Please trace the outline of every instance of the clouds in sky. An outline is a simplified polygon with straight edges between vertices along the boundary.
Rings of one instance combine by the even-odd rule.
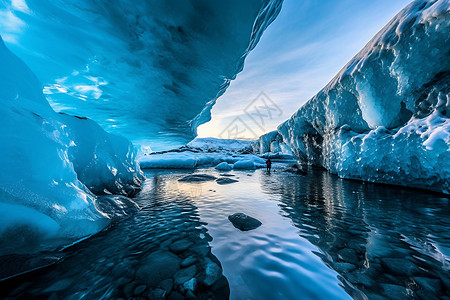
[[[329,82],[350,59],[361,50],[368,41],[393,17],[411,1],[407,0],[379,0],[375,1],[361,0],[285,0],[280,15],[266,31],[260,42],[246,60],[245,67],[223,96],[219,98],[212,112],[212,121],[199,127],[198,132],[200,137],[214,136],[223,138],[234,137],[227,134],[230,124],[237,119],[242,123],[239,137],[251,138],[275,129],[282,122],[288,118],[301,106]],[[250,113],[269,116],[264,119],[264,125],[258,124],[243,111],[247,108]],[[270,101],[258,99],[250,105],[262,91],[270,98]],[[263,107],[271,101],[276,105]],[[254,111],[254,107],[259,107],[260,111]]]

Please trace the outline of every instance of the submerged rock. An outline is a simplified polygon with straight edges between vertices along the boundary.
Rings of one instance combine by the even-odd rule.
[[[233,226],[241,230],[242,231],[246,231],[250,230],[255,229],[262,225],[262,223],[258,220],[242,213],[235,213],[235,214],[228,216],[229,221],[233,224]]]
[[[185,240],[180,240],[173,243],[169,246],[169,249],[173,252],[177,254],[181,253],[185,251],[191,246],[193,245],[193,243],[189,241]]]
[[[197,267],[194,265],[191,266],[180,270],[174,275],[174,280],[176,285],[181,285],[185,283],[187,281],[194,277],[197,271]]]
[[[203,281],[203,284],[207,286],[211,286],[221,278],[222,274],[222,270],[218,265],[208,258],[206,258],[205,263],[206,261],[205,272],[205,277]]]
[[[146,283],[152,287],[156,287],[158,283],[164,280],[172,277],[179,268],[180,260],[177,256],[170,252],[162,251],[158,251],[152,253],[141,260],[140,264],[141,264],[136,273],[136,277]]]
[[[216,180],[216,177],[211,175],[203,174],[195,174],[193,175],[188,175],[178,180],[181,182],[202,182]]]
[[[220,178],[216,180],[217,183],[222,185],[234,183],[239,181],[234,179],[228,178]]]

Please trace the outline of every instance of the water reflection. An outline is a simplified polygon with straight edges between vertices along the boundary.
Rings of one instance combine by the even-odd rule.
[[[148,179],[136,201],[143,209],[132,217],[113,226],[106,231],[63,251],[66,258],[61,262],[49,268],[5,282],[0,285],[0,298],[23,299],[117,299],[121,298],[154,299],[176,299],[189,297],[229,299],[229,287],[220,267],[220,263],[212,253],[208,243],[211,238],[199,217],[197,207],[193,204],[189,195],[179,188],[174,188],[171,175],[161,176],[156,174]]]
[[[300,234],[322,250],[318,255],[332,268],[340,273],[347,292],[354,297],[376,299],[380,296],[397,299],[404,298],[435,299],[444,295],[449,296],[450,284],[449,272],[450,267],[450,207],[448,198],[422,191],[343,180],[317,169],[311,169],[307,177],[283,173],[276,176],[266,174],[260,178],[261,188],[267,194],[279,196],[282,214],[290,218],[300,230]]]

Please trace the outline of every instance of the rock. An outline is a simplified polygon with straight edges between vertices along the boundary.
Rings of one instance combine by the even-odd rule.
[[[439,299],[435,294],[430,291],[426,290],[418,290],[417,292],[416,290],[416,294],[420,300],[439,300]]]
[[[137,286],[134,290],[134,293],[135,295],[139,295],[143,293],[147,288],[146,285],[141,285]]]
[[[205,277],[203,281],[203,284],[209,287],[210,286],[214,284],[217,280],[221,278],[222,274],[222,270],[217,264],[213,262],[208,258],[206,258],[205,261],[206,265],[205,266]]]
[[[221,185],[229,184],[234,183],[239,181],[234,179],[228,178],[220,178],[216,180],[217,183]]]
[[[136,273],[136,277],[151,287],[156,287],[157,284],[163,280],[170,278],[176,273],[179,268],[180,260],[177,256],[170,252],[166,251],[157,251],[148,255],[141,259],[141,263]]]
[[[171,293],[173,289],[173,280],[171,279],[168,279],[164,280],[159,283],[159,287],[165,291],[167,295]]]
[[[184,268],[189,266],[195,263],[196,262],[196,258],[192,256],[190,256],[188,257],[181,262],[181,267],[183,267]]]
[[[359,284],[363,285],[367,287],[372,287],[373,283],[373,282],[370,277],[362,273],[358,270],[355,271],[351,273],[347,273],[346,276],[349,281],[354,284]]]
[[[197,288],[197,279],[195,278],[191,278],[191,279],[187,281],[183,284],[183,288],[188,291],[195,292]]]
[[[132,282],[128,283],[128,284],[124,286],[123,291],[124,294],[127,299],[131,298],[133,295],[135,284],[134,282]]]
[[[175,273],[174,278],[175,285],[181,285],[195,276],[197,269],[195,265],[192,265],[192,266],[182,269]]]
[[[202,182],[215,180],[216,178],[215,176],[204,174],[195,174],[193,175],[188,175],[178,180],[181,182]]]
[[[232,225],[242,231],[246,231],[250,230],[255,229],[262,225],[262,223],[258,220],[242,213],[236,213],[227,217],[232,224],[234,224]]]
[[[209,248],[208,244],[206,244],[197,246],[191,248],[191,250],[195,252],[201,257],[205,257],[210,251],[210,246]]]
[[[418,270],[417,266],[412,262],[406,259],[392,258],[383,258],[381,261],[381,265],[389,272],[396,275],[408,276],[409,277],[413,276]]]
[[[195,299],[196,297],[194,293],[192,291],[188,290],[186,293],[186,298],[189,299]]]
[[[170,300],[181,300],[185,299],[185,297],[179,293],[175,291],[173,292],[172,292],[168,298]]]
[[[191,246],[193,245],[193,243],[189,241],[185,240],[179,240],[169,245],[169,249],[173,252],[177,254],[181,253],[185,251]]]
[[[381,284],[381,286],[383,290],[383,294],[389,298],[392,299],[406,299],[407,295],[407,291],[405,287],[400,286],[392,284]]]
[[[413,278],[416,283],[419,284],[422,289],[430,291],[438,295],[441,293],[442,289],[441,283],[439,279],[436,279],[424,277],[415,277]]]
[[[356,266],[352,264],[348,263],[341,262],[337,262],[333,264],[333,267],[337,272],[342,273],[346,273],[354,271],[356,268]]]
[[[342,249],[337,252],[338,258],[342,260],[347,263],[350,263],[354,265],[357,265],[359,262],[358,258],[354,250],[350,248],[345,248],[343,249]]]
[[[165,291],[161,289],[157,288],[157,289],[152,290],[147,294],[148,299],[153,300],[162,300],[166,299],[166,291]]]
[[[221,176],[229,177],[233,177],[236,175],[232,174],[222,173],[224,174],[218,174]]]

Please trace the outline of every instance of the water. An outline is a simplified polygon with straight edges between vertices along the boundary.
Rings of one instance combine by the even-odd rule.
[[[177,180],[193,172],[171,170],[146,172],[147,180],[136,200],[143,209],[134,215],[99,234],[59,253],[63,258],[59,263],[16,279],[3,282],[0,295],[22,299],[36,298],[109,299],[132,297],[156,299],[164,290],[162,282],[175,276],[180,282],[194,276],[197,284],[194,294],[188,294],[189,286],[172,291],[169,298],[188,296],[241,299],[383,299],[429,299],[450,297],[450,209],[449,198],[423,191],[343,180],[320,170],[311,169],[307,176],[281,171],[282,165],[276,164],[277,171],[269,174],[263,170],[230,172],[239,182],[220,186],[214,181],[199,183],[181,182]],[[264,224],[255,230],[240,232],[226,218],[237,211],[259,219]],[[211,275],[211,266],[223,267],[223,277],[219,269],[212,275],[214,284],[206,285],[206,277]],[[211,169],[193,171],[219,177],[221,173]],[[193,262],[189,266],[181,267],[182,261],[190,257]],[[189,275],[182,280],[179,272],[174,275],[181,268]]]

